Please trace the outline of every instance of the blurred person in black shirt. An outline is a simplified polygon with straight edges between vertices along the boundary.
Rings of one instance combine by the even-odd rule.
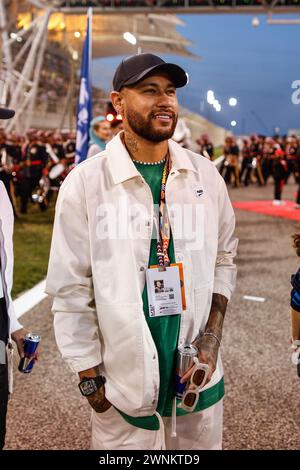
[[[70,132],[68,135],[66,140],[64,144],[65,155],[66,157],[68,166],[73,165],[75,162],[76,141],[76,137],[75,133]]]
[[[246,139],[243,140],[242,155],[242,165],[240,175],[240,179],[242,183],[246,186],[248,186],[250,181],[251,175],[253,169],[252,162],[252,158],[250,154],[250,148],[249,141]],[[243,180],[243,178],[245,172],[245,176]]]
[[[261,160],[262,158],[261,153],[262,149],[258,139],[254,134],[250,138],[250,154],[252,158],[253,165],[255,169],[255,175],[257,179],[258,185],[260,186],[264,185],[264,180],[262,172],[261,164]]]
[[[300,209],[300,145],[299,145],[296,152],[295,167],[294,165],[295,173],[295,177],[296,181],[298,184],[298,188],[295,207],[296,209]]]
[[[286,158],[287,162],[288,170],[285,181],[285,183],[288,183],[288,180],[291,174],[293,174],[295,182],[297,182],[296,173],[296,168],[297,162],[296,164],[297,156],[298,144],[296,136],[292,136],[287,140],[286,151]]]
[[[65,159],[65,151],[62,135],[59,133],[54,133],[52,139],[52,147],[54,152],[59,159],[60,161]]]
[[[214,154],[214,148],[213,144],[210,140],[208,135],[206,134],[202,134],[199,139],[196,140],[197,145],[198,143],[199,149],[199,153],[207,158],[210,158],[208,159],[213,160]]]
[[[225,161],[224,165],[226,166],[226,169],[224,177],[226,184],[232,183],[232,175],[233,177],[233,187],[239,187],[239,164],[238,160],[239,156],[239,147],[237,146],[234,138],[230,136],[231,137],[226,137],[224,149]]]
[[[274,140],[271,138],[266,138],[264,142],[262,153],[263,157],[262,170],[264,182],[265,186],[266,185],[270,176],[272,175],[272,171],[273,161],[276,149]]]
[[[43,168],[47,165],[48,155],[44,146],[38,143],[38,137],[35,131],[31,131],[27,133],[29,143],[23,147],[22,156],[19,174],[20,174],[19,188],[19,192],[21,200],[21,213],[27,213],[27,207],[33,191],[37,186],[42,175]]]
[[[275,150],[275,154],[273,160],[273,167],[274,189],[274,196],[273,205],[282,205],[285,203],[281,199],[282,195],[282,191],[284,186],[284,182],[286,177],[287,171],[287,164],[284,158],[285,152],[279,148]]]

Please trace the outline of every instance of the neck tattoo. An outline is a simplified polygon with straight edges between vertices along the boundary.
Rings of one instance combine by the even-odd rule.
[[[137,139],[130,135],[127,135],[125,140],[125,138],[124,137],[124,142],[130,155],[138,152],[138,143]]]

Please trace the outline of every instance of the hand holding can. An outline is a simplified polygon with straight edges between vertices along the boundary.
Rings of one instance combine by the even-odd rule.
[[[35,362],[36,358],[36,352],[41,338],[38,334],[29,333],[25,336],[24,345],[24,357],[21,358],[18,368],[20,372],[26,373],[30,373],[31,372]]]
[[[176,397],[182,400],[181,401],[178,406],[188,412],[192,412],[197,405],[199,397],[199,393],[203,386],[205,385],[209,369],[209,365],[199,362],[198,356],[198,350],[195,345],[189,344],[190,345],[179,346],[178,349],[177,363],[176,378]],[[183,381],[182,379],[194,363],[193,371],[189,382]]]
[[[189,344],[185,344],[178,347],[177,355],[176,378],[176,398],[182,399],[184,393],[186,388],[187,383],[181,383],[182,378],[187,371],[194,363],[192,359],[198,355],[198,349],[193,345]]]

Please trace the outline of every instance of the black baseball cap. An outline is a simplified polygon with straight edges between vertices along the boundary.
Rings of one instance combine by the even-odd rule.
[[[0,119],[8,119],[12,118],[15,114],[15,111],[10,109],[0,107]]]
[[[176,88],[184,87],[188,82],[188,74],[179,66],[175,64],[165,62],[164,60],[157,56],[149,53],[142,53],[140,54],[134,55],[124,59],[122,61],[117,68],[113,80],[113,87],[115,91],[120,91],[122,87],[133,85],[145,78],[151,73],[158,71],[167,73],[170,77]]]

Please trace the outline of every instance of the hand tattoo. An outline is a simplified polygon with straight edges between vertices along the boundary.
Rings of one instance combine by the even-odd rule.
[[[112,406],[110,402],[106,399],[105,394],[105,390],[104,386],[101,386],[96,392],[91,395],[87,397],[89,403],[92,407],[97,413],[102,413],[106,411]]]

